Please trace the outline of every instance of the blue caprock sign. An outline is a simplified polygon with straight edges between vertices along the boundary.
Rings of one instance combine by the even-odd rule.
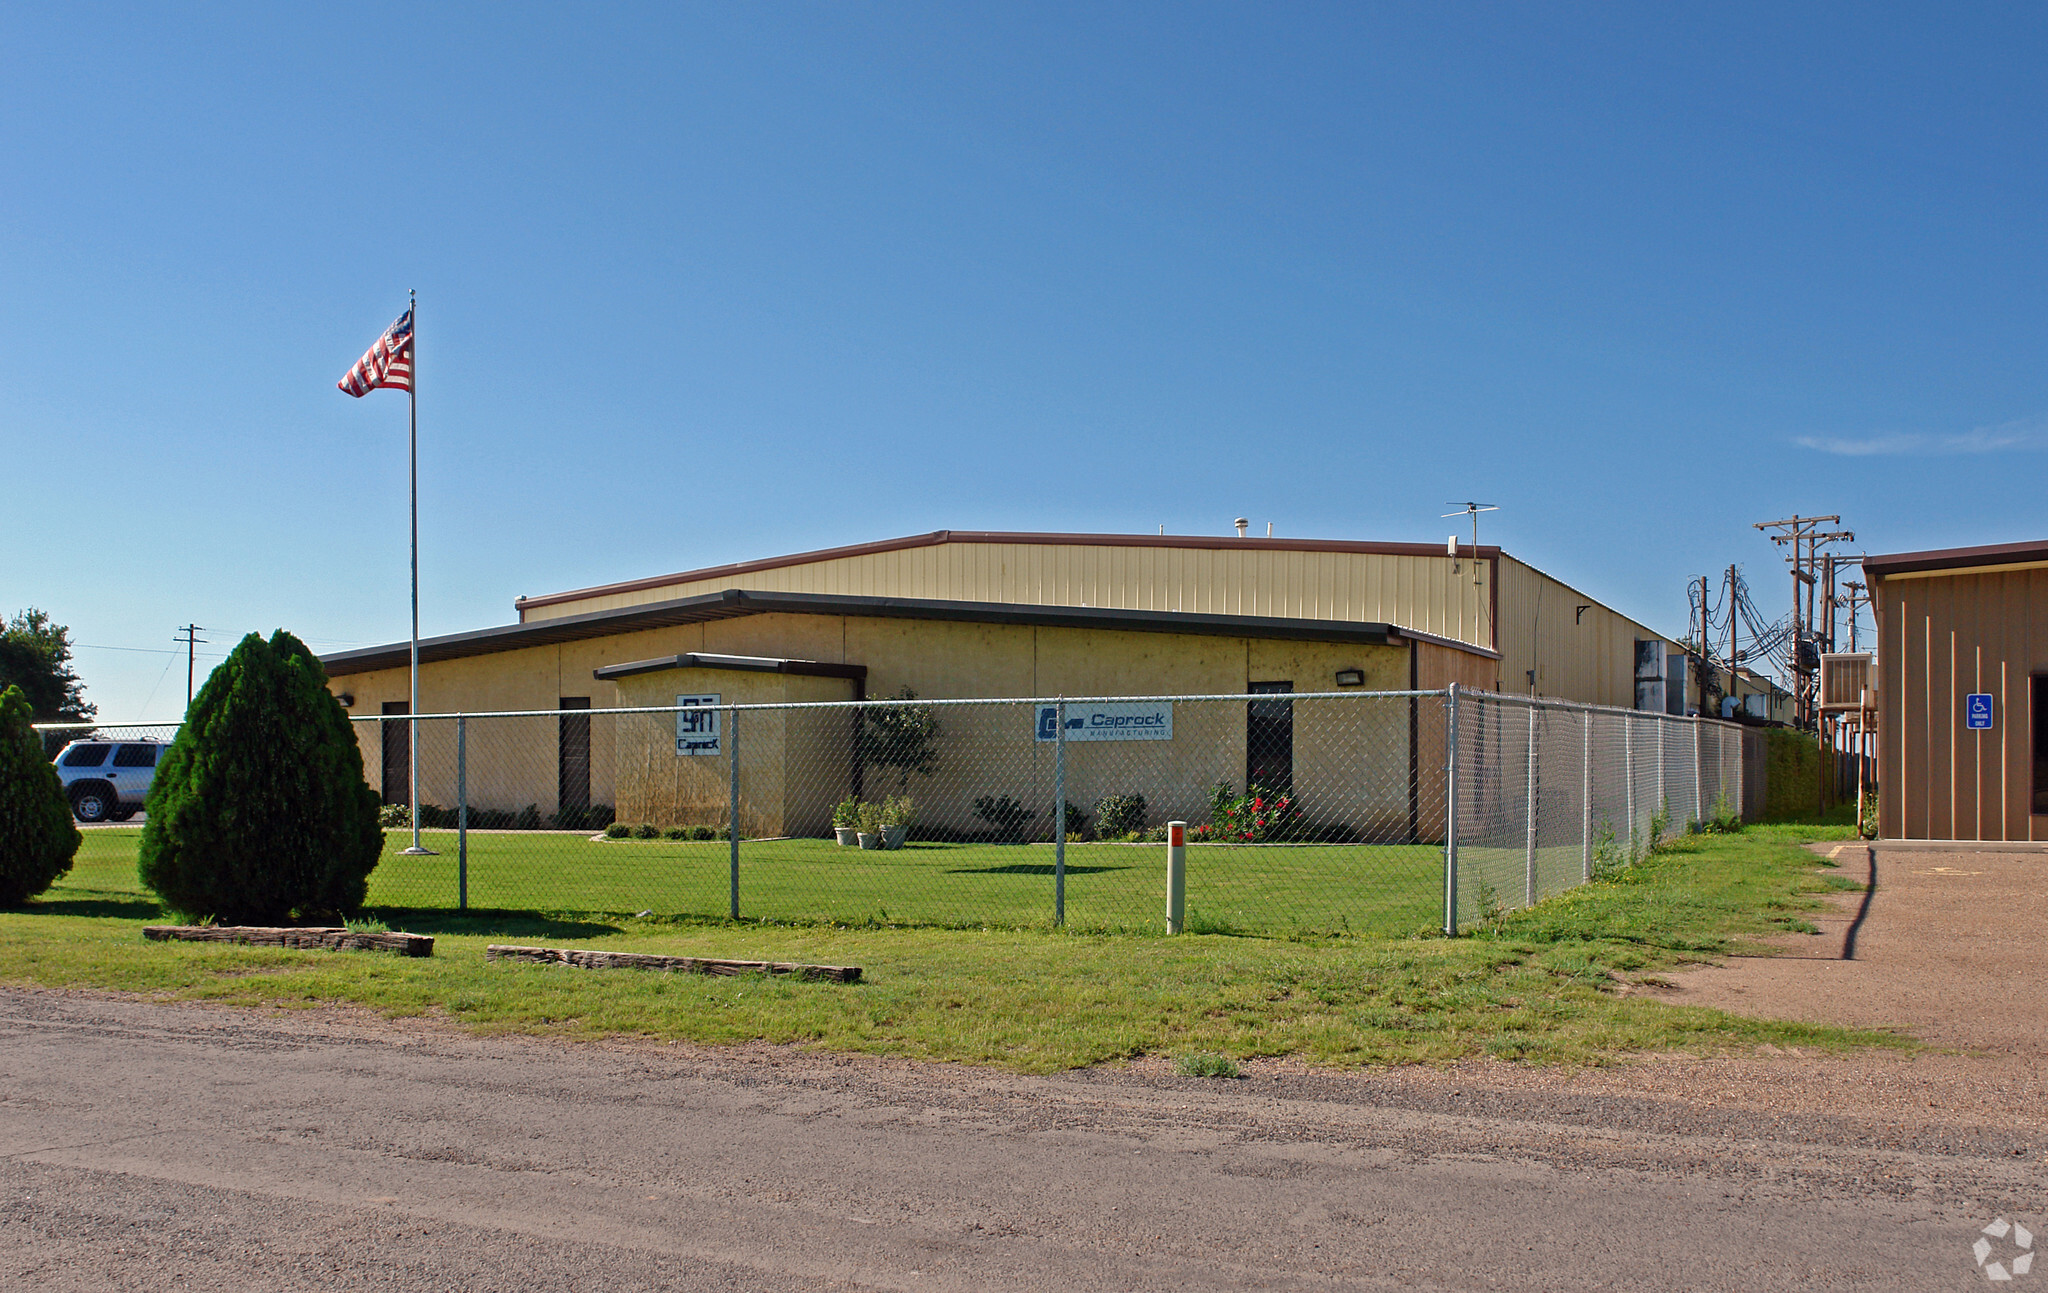
[[[1991,730],[1994,725],[1993,695],[1986,693],[1971,693],[1966,696],[1966,727],[1972,730]]]
[[[1065,707],[1066,730],[1063,738],[1068,742],[1154,740],[1170,741],[1173,737],[1171,702],[1120,702],[1116,703],[1068,703]],[[1037,706],[1036,739],[1042,743],[1059,739],[1058,707],[1050,703]]]

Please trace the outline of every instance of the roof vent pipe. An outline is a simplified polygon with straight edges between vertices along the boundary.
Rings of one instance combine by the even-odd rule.
[[[1239,517],[1235,520],[1234,524],[1240,539],[1247,537],[1249,522],[1248,518]]]

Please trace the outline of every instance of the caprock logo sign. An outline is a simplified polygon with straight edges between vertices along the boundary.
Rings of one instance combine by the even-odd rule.
[[[1171,702],[1068,703],[1065,707],[1065,740],[1069,742],[1151,740],[1169,741],[1173,739]],[[1037,708],[1035,731],[1037,741],[1050,742],[1059,738],[1058,706],[1042,703]]]
[[[1971,1248],[1978,1266],[1990,1282],[2008,1282],[2018,1276],[2029,1274],[2034,1255],[2032,1248],[2034,1236],[2026,1227],[2000,1217],[1984,1227]]]

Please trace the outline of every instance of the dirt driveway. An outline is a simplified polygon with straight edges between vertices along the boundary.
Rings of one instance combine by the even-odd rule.
[[[1934,1045],[2024,1061],[2015,1071],[2031,1071],[2048,1050],[2048,852],[1949,851],[1904,845],[1829,844],[1809,846],[1867,887],[1864,894],[1835,894],[1815,922],[1821,933],[1778,939],[1776,956],[1730,958],[1726,964],[1675,976],[1680,988],[1670,999],[1762,1017],[1898,1028]]]

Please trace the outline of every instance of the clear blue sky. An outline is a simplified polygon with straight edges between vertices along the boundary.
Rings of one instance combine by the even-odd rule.
[[[176,716],[184,702],[174,626],[196,618],[215,640],[285,625],[322,650],[406,635],[404,396],[344,397],[333,384],[419,289],[424,633],[509,622],[514,596],[935,528],[1225,533],[1240,514],[1283,535],[1442,541],[1450,501],[1497,502],[1482,536],[1675,635],[1685,628],[1684,581],[1739,560],[1774,614],[1788,581],[1752,520],[1838,511],[1872,551],[2043,538],[2048,435],[2048,12],[2036,7],[1168,5],[242,6],[22,6],[0,26],[0,435],[11,504],[0,511],[0,603],[41,606],[74,628],[80,668],[105,720]]]

